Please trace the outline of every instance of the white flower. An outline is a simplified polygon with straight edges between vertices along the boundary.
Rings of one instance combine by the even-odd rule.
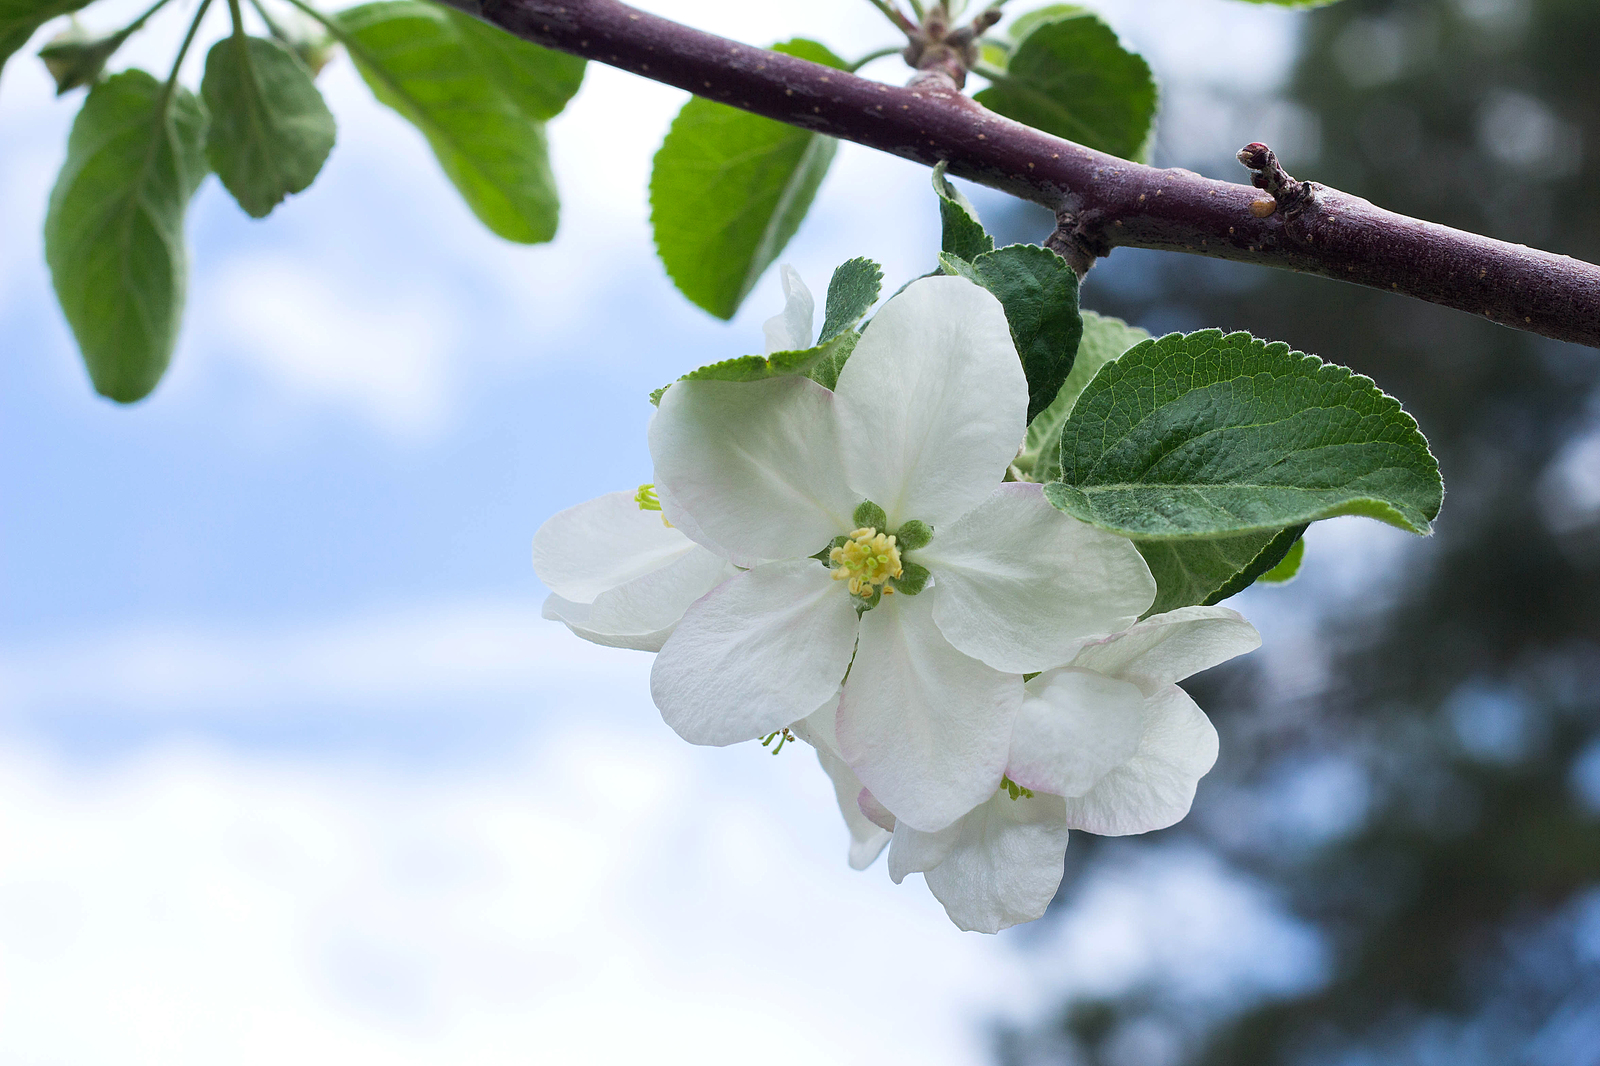
[[[857,796],[857,818],[878,815],[879,827],[893,830],[888,869],[896,882],[919,870],[954,922],[963,929],[991,932],[1040,917],[1060,884],[1069,828],[1113,836],[1140,833],[1171,826],[1188,812],[1198,781],[1216,761],[1218,737],[1206,716],[1176,681],[1260,646],[1259,634],[1239,613],[1220,607],[1188,607],[1156,616],[1080,650],[1069,664],[1031,679],[1017,720],[1006,774],[1012,784],[941,832],[927,833],[883,817],[870,796]]]
[[[662,506],[673,526],[745,570],[693,603],[663,646],[652,673],[652,693],[668,724],[693,743],[726,744],[770,734],[822,709],[836,715],[838,752],[850,769],[901,822],[925,831],[940,830],[993,795],[1001,780],[1023,692],[1019,674],[1064,663],[1087,641],[1126,629],[1151,602],[1156,586],[1130,541],[1081,523],[1050,507],[1037,484],[999,483],[1023,436],[1028,388],[1002,309],[990,293],[958,277],[917,280],[879,311],[846,364],[833,393],[804,377],[784,377],[749,383],[683,381],[666,391],[648,434]],[[919,568],[932,573],[925,590],[877,596]],[[883,528],[858,529],[853,514],[866,501],[883,510]],[[824,563],[837,537],[847,542]],[[904,535],[906,551],[886,539]]]
[[[635,493],[612,492],[563,511],[546,521],[533,538],[534,570],[552,591],[544,605],[543,616],[561,621],[577,635],[598,644],[658,652],[689,604],[738,571],[721,558],[667,525],[647,488]]]
[[[690,603],[739,570],[700,546],[665,521],[653,486],[646,485],[634,493],[613,492],[558,513],[541,526],[533,541],[534,570],[552,592],[541,609],[544,617],[563,622],[575,634],[596,644],[657,652]],[[810,347],[815,301],[791,266],[779,268],[786,299],[784,311],[764,323],[766,353]]]

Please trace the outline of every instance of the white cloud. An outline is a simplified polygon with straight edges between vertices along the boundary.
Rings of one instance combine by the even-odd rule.
[[[539,618],[536,607],[463,602],[393,610],[308,626],[224,630],[219,628],[147,623],[108,632],[0,649],[0,709],[13,718],[85,710],[104,715],[236,717],[270,715],[305,704],[339,707],[349,713],[516,695],[568,693],[605,676],[615,692],[628,685],[647,708],[648,657],[576,641],[562,626]]]
[[[210,331],[214,348],[240,356],[293,395],[298,402],[348,404],[386,432],[399,437],[426,435],[440,429],[450,400],[446,363],[452,350],[460,348],[460,334],[452,335],[450,309],[429,291],[412,285],[383,287],[295,259],[263,255],[237,258],[201,282],[203,316],[189,325]]]
[[[845,836],[825,777],[802,745],[774,757],[755,746],[700,750],[676,740],[641,699],[644,680],[611,653],[589,656],[569,637],[566,676],[585,696],[526,748],[491,766],[406,773],[343,763],[310,767],[170,744],[98,771],[68,768],[13,743],[0,743],[0,958],[0,1062],[33,1064],[470,1063],[980,1063],[987,1059],[978,1022],[1025,982],[1004,942],[957,933],[925,892],[845,867]],[[258,682],[262,674],[202,665],[191,688],[217,693]],[[379,629],[370,647],[414,647]],[[437,666],[392,681],[434,683]],[[470,653],[437,655],[449,676]],[[498,652],[479,676],[503,676]],[[320,667],[289,669],[309,686]],[[371,661],[398,665],[387,651]]]
[[[372,1063],[622,1062],[767,1063],[985,1062],[984,1018],[1038,1016],[1060,991],[1112,991],[1163,973],[1240,993],[1281,990],[1316,978],[1319,949],[1253,885],[1194,852],[1132,847],[1086,887],[1079,907],[1042,940],[1025,932],[989,938],[957,932],[919,883],[891,886],[881,869],[851,873],[830,785],[803,744],[774,757],[752,744],[717,750],[684,745],[661,724],[647,699],[648,656],[587,646],[521,608],[465,604],[353,618],[299,631],[134,630],[55,645],[13,646],[0,663],[0,698],[11,713],[171,714],[175,726],[271,714],[307,701],[346,721],[409,707],[469,708],[509,692],[522,698],[529,727],[485,759],[407,769],[333,755],[299,763],[165,740],[109,763],[69,764],[0,730],[0,1049],[0,1063]]]

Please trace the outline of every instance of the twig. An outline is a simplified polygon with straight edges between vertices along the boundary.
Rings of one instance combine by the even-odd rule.
[[[1395,292],[1474,313],[1502,325],[1600,348],[1600,268],[1580,261],[1402,216],[1347,194],[1315,185],[1312,197],[1258,215],[1266,203],[1248,186],[1207,179],[1186,170],[1149,168],[1065,141],[991,113],[935,78],[901,89],[692,29],[612,0],[449,0],[454,5],[535,43],[599,61],[766,117],[852,141],[928,165],[945,160],[950,173],[1046,206],[1055,213],[1059,224],[1051,243],[1082,269],[1117,246],[1172,250],[1311,273]]]

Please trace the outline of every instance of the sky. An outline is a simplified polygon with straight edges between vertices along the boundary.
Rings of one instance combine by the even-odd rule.
[[[881,868],[852,873],[831,789],[807,749],[691,748],[665,728],[647,697],[648,655],[588,646],[541,617],[528,541],[545,517],[592,496],[651,480],[644,434],[649,390],[698,365],[759,349],[761,321],[782,303],[769,275],[731,324],[714,321],[675,293],[651,250],[645,196],[649,159],[684,95],[597,65],[549,135],[564,208],[558,240],[532,249],[493,238],[464,209],[414,130],[375,103],[341,57],[319,79],[339,122],[339,142],[315,186],[255,223],[208,179],[188,215],[192,276],[182,339],[167,378],[149,400],[126,409],[94,397],[49,289],[38,233],[77,97],[54,101],[33,44],[8,64],[0,88],[0,912],[0,1066],[119,1063],[879,1062],[984,1063],[994,1019],[1032,1017],[1065,990],[1112,990],[1176,969],[1206,976],[1195,996],[1286,990],[1317,980],[1323,948],[1256,885],[1177,845],[1127,850],[1064,921],[989,937],[957,932],[915,877],[896,888]],[[1264,131],[1310,144],[1316,134],[1285,104],[1235,106],[1283,77],[1300,14],[1222,0],[1110,0],[1096,6],[1150,58],[1167,87],[1170,152],[1225,177],[1232,149]],[[808,220],[784,255],[819,291],[835,263],[860,254],[880,260],[893,286],[926,270],[937,242],[935,206],[922,168],[845,144]],[[1305,601],[1348,594],[1399,551],[1388,531],[1337,520],[1313,531],[1301,591],[1243,597],[1284,685],[1315,683]],[[877,15],[859,0],[824,0],[798,25],[788,5],[664,0],[642,6],[754,43],[810,32],[846,55],[889,43]],[[117,60],[163,70],[184,22],[175,4]],[[100,29],[121,25],[140,5],[111,0],[87,16]],[[1138,284],[1134,255],[1107,269],[1105,284]],[[975,189],[979,211],[1000,212],[999,199]],[[1240,53],[1281,58],[1240,69]],[[868,72],[901,79],[891,60]]]

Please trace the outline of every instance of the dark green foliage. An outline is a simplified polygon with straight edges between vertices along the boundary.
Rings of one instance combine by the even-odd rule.
[[[1066,5],[1057,5],[1019,20],[1014,31],[1019,41],[1002,76],[975,97],[990,110],[1071,141],[1124,158],[1142,160],[1147,156],[1159,94],[1148,65],[1142,57],[1123,48],[1113,30],[1092,13]]]
[[[1061,480],[1046,487],[1051,503],[1077,517],[1140,538],[1215,536],[1275,529],[1337,515],[1363,514],[1417,533],[1427,533],[1441,505],[1442,487],[1437,465],[1413,419],[1368,379],[1276,343],[1263,342],[1245,334],[1209,330],[1145,341],[1103,368],[1084,391],[1064,425],[1061,442]]]
[[[169,363],[179,330],[187,279],[184,218],[189,200],[208,170],[203,153],[206,118],[201,102],[179,86],[168,96],[159,82],[143,71],[129,70],[101,82],[88,95],[70,133],[65,162],[52,192],[45,223],[45,251],[58,300],[77,340],[97,392],[125,404],[143,398],[156,386]]]
[[[686,298],[719,318],[731,318],[767,267],[771,265],[800,226],[830,165],[837,146],[836,140],[695,96],[679,112],[654,159],[650,187],[651,219],[657,250],[669,275]],[[846,64],[817,42],[798,39],[774,47],[779,51],[837,68]]]
[[[305,190],[317,176],[335,141],[335,122],[304,64],[287,47],[273,40],[234,34],[214,44],[207,57],[201,93],[211,116],[205,151],[213,171],[249,215],[264,218],[285,196]]]

